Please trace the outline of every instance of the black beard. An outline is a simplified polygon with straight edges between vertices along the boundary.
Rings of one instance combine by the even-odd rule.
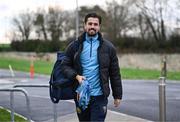
[[[87,31],[88,35],[89,36],[95,36],[97,34],[96,30],[92,28],[93,29],[89,29],[88,33]],[[96,33],[91,34],[90,30],[91,31],[92,30]]]
[[[97,33],[92,34],[88,33],[87,32],[88,36],[92,37],[96,35]]]

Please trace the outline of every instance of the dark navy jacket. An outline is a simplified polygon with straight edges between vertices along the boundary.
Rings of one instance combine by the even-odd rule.
[[[115,48],[112,44],[112,43],[108,41],[103,39],[100,33],[98,33],[98,40],[100,41],[100,45],[98,49],[98,57],[101,83],[100,82],[103,91],[103,95],[106,97],[108,97],[110,93],[110,91],[109,82],[110,82],[112,90],[113,97],[116,99],[122,99],[122,86],[121,79],[120,70],[117,57]],[[83,33],[77,40],[70,43],[67,48],[65,52],[66,56],[62,63],[62,71],[65,76],[70,79],[74,80],[74,89],[76,89],[78,85],[78,81],[75,80],[75,78],[77,74],[82,75],[82,68],[80,59],[80,55],[83,48],[83,42],[85,39],[85,33]]]

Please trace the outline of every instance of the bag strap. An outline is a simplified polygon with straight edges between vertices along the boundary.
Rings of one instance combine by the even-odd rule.
[[[51,83],[50,85],[50,89],[49,87],[50,93],[50,97],[53,103],[58,103],[60,99],[56,99],[58,98],[53,97],[52,93],[53,91],[53,87]]]
[[[51,82],[48,83],[50,84],[49,89],[50,97],[53,103],[58,103],[60,99],[55,98],[52,93],[53,93],[53,87],[54,87]],[[50,81],[53,81],[54,78],[53,77],[54,72],[54,68],[53,68],[50,79]]]

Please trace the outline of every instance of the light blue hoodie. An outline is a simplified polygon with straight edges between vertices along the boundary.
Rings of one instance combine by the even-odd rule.
[[[87,81],[88,81],[90,90],[90,96],[98,96],[103,94],[100,84],[100,78],[99,69],[98,56],[98,52],[97,54],[99,45],[100,41],[96,39],[98,39],[98,34],[93,37],[88,37],[87,33],[86,35],[86,39],[83,43],[83,49],[81,53],[81,56],[80,56],[83,72],[83,74],[81,75],[85,76]]]

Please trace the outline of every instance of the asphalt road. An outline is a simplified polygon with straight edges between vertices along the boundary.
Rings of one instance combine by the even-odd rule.
[[[122,103],[120,109],[115,109],[110,103],[109,108],[112,110],[130,115],[136,116],[142,118],[153,121],[159,121],[159,98],[158,85],[158,81],[153,81],[135,80],[123,80],[124,91],[124,95]],[[178,83],[172,83],[172,81],[167,81],[166,88],[166,120],[169,121],[180,121],[180,82]]]
[[[123,99],[120,108],[114,108],[113,103],[113,98],[109,97],[108,109],[122,113],[135,116],[153,121],[159,121],[159,117],[158,86],[158,81],[132,80],[123,80]],[[45,121],[53,118],[53,105],[49,98],[49,93],[48,88],[25,88],[28,92],[30,96],[31,108],[31,112],[32,120],[37,121]],[[166,99],[167,121],[180,121],[180,86],[180,82],[176,83],[171,81],[167,81],[166,90]],[[37,76],[33,79],[27,78],[29,74],[26,74],[19,72],[16,73],[16,78],[9,78],[8,71],[0,70],[0,80],[8,81],[7,84],[0,84],[1,87],[8,87],[9,85],[13,86],[15,84],[48,84],[49,77],[45,76]],[[74,101],[61,101],[57,106],[58,116],[61,116],[75,112],[75,108],[73,102]],[[27,111],[25,105],[25,100],[24,96],[20,93],[16,93],[15,98],[15,111],[23,116],[27,116]],[[7,108],[9,108],[9,93],[2,92],[0,95],[0,106]],[[2,74],[6,74],[6,77]]]

